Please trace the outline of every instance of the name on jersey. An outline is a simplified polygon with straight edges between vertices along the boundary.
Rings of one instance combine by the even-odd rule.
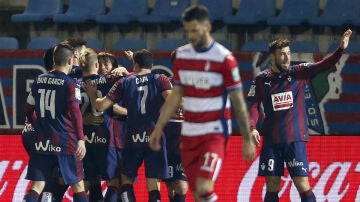
[[[49,84],[53,85],[57,85],[61,86],[64,85],[64,80],[59,78],[44,77],[40,77],[37,79],[37,83]]]
[[[102,84],[106,84],[107,82],[106,78],[104,77],[101,77],[94,79],[89,82],[93,85]],[[81,83],[82,87],[85,83],[83,80]]]
[[[293,96],[291,91],[286,91],[288,92],[285,92],[274,94],[271,95],[272,102],[274,111],[284,110],[287,109],[292,108],[293,104]]]
[[[210,89],[210,81],[208,77],[190,76],[185,76],[185,75],[180,79],[182,79],[182,83],[186,85],[193,86],[198,89]]]
[[[142,77],[136,78],[136,84],[147,82],[148,82],[148,78],[146,76]]]

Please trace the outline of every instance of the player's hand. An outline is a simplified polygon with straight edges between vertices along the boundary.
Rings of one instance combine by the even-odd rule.
[[[251,140],[244,140],[243,144],[242,149],[243,158],[247,161],[251,161],[251,160],[255,159],[256,155],[256,150],[255,146],[254,141],[250,139]]]
[[[83,124],[85,125],[89,125],[98,126],[104,122],[104,120],[103,116],[95,116],[91,113],[85,113],[83,116]]]
[[[134,62],[133,56],[133,52],[130,50],[126,50],[128,51],[124,51],[124,53],[130,61]]]
[[[128,73],[129,75],[129,73],[125,67],[119,66],[121,67],[118,67],[112,70],[111,73],[112,75],[119,76],[126,76]]]
[[[155,128],[150,135],[149,144],[149,146],[152,150],[157,151],[161,149],[161,143],[160,145],[162,130],[156,127]]]
[[[349,40],[352,33],[352,30],[349,29],[345,31],[342,37],[341,44],[340,42],[340,46],[342,49],[346,49],[348,46]]]
[[[260,146],[261,137],[259,133],[256,129],[254,129],[251,131],[251,135],[254,142],[256,146]]]
[[[91,96],[95,96],[96,97],[97,86],[93,84],[92,84],[90,80],[87,80],[84,84],[84,86],[83,87],[87,94],[91,97]]]
[[[86,153],[85,143],[84,140],[79,140],[78,142],[78,146],[76,151],[75,156],[78,160],[82,160],[84,157]]]

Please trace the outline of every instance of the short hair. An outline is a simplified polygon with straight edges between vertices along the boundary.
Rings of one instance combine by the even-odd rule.
[[[273,41],[269,44],[269,53],[275,53],[276,49],[279,49],[290,46],[290,41],[287,39],[277,39]]]
[[[153,57],[152,53],[149,50],[143,49],[142,50],[136,51],[133,55],[134,62],[138,64],[141,67],[139,68],[151,69],[153,65]]]
[[[92,70],[91,68],[93,68],[95,64],[98,60],[97,58],[97,54],[94,50],[90,48],[86,48],[84,52],[82,53],[81,54],[79,59],[80,67],[84,69],[83,70],[88,72]]]
[[[112,54],[108,52],[102,52],[98,53],[98,58],[99,64],[107,64],[105,63],[109,62],[111,63],[113,68],[117,68],[118,66],[117,58]]]
[[[87,41],[81,38],[69,38],[63,41],[63,42],[68,44],[74,48],[74,49],[79,51],[82,47],[82,46],[86,46],[87,45]]]
[[[183,15],[182,13],[182,18],[184,22],[189,22],[195,20],[200,21],[198,22],[202,22],[208,20],[209,20],[209,14],[208,10],[205,6],[201,5],[193,5],[184,10]]]
[[[69,59],[73,56],[74,52],[74,48],[68,44],[62,42],[55,46],[54,51],[54,65],[59,66],[63,66],[67,64],[68,59]]]
[[[53,47],[52,47],[46,50],[43,56],[43,60],[44,64],[46,70],[49,71],[53,69],[54,61],[54,50],[55,46]]]

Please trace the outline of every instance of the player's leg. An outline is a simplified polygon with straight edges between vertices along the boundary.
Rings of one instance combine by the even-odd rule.
[[[264,145],[261,150],[259,164],[258,176],[265,176],[266,186],[266,192],[264,201],[267,202],[277,202],[279,201],[279,197],[278,195],[280,187],[281,176],[283,176],[284,172],[284,159],[282,153],[282,147],[278,145],[274,146],[268,146]]]
[[[107,191],[105,195],[105,202],[112,202],[112,201],[116,202],[121,199],[120,188],[119,171],[120,167],[121,151],[114,147],[109,147],[105,150],[107,150],[106,155],[106,162],[105,166],[102,167],[102,177],[107,183]]]
[[[74,202],[88,202],[88,197],[85,191],[85,187],[83,179],[83,165],[81,160],[76,159],[75,155],[68,155],[62,154],[57,156],[59,169],[60,169],[61,175],[64,181],[64,184],[69,184],[72,189]]]
[[[32,201],[37,201],[39,197],[39,195],[42,191],[45,185],[45,181],[47,181],[52,178],[52,173],[53,169],[57,166],[57,160],[56,156],[52,155],[45,155],[33,153],[30,155],[27,173],[26,178],[27,179],[32,181],[32,184],[30,188],[24,198],[25,202]]]
[[[144,159],[145,173],[149,195],[149,202],[156,202],[161,200],[160,191],[160,179],[165,179],[169,178],[169,174],[167,156],[167,152],[164,137],[162,140],[162,147],[163,148],[158,151],[154,151],[152,150],[147,146],[144,152]]]
[[[286,164],[293,181],[300,195],[301,199],[302,202],[315,202],[316,198],[313,192],[312,191],[308,178],[308,174],[309,166],[307,155],[305,142],[293,142],[288,145],[286,155]]]
[[[126,176],[125,174],[121,174],[121,191],[121,195],[122,201],[135,202],[136,200],[134,192],[133,184],[133,180],[134,178]]]

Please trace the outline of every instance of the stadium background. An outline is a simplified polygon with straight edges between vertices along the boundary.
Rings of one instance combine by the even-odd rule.
[[[146,25],[139,23],[119,24],[99,24],[91,20],[84,23],[55,23],[50,20],[39,23],[28,23],[12,22],[11,15],[24,12],[27,1],[15,0],[0,0],[0,37],[5,36],[15,37],[18,42],[18,47],[11,50],[0,50],[0,191],[0,201],[19,201],[24,195],[28,182],[23,179],[27,164],[27,156],[22,148],[19,133],[22,128],[24,119],[23,108],[29,86],[35,76],[45,71],[42,61],[43,50],[33,50],[28,47],[31,41],[37,38],[54,37],[60,40],[70,37],[81,37],[89,40],[96,39],[102,43],[101,49],[108,50],[116,55],[120,64],[130,69],[130,64],[120,50],[114,48],[116,42],[129,39],[141,39],[147,48],[153,50],[155,58],[155,65],[161,65],[171,69],[170,52],[175,42],[166,41],[168,50],[158,48],[158,44],[164,39],[177,39],[184,40],[183,30],[176,24],[166,26],[159,24]],[[310,165],[310,176],[311,182],[319,201],[360,201],[360,164],[358,156],[360,145],[359,137],[360,131],[360,94],[360,50],[355,48],[353,52],[344,54],[337,66],[337,71],[325,73],[313,79],[312,84],[308,89],[306,97],[309,120],[309,126],[312,136],[308,145]],[[354,32],[350,44],[359,44],[358,25],[349,21],[339,25],[323,26],[312,26],[307,23],[296,26],[271,26],[264,22],[257,22],[253,24],[244,26],[232,26],[219,22],[215,23],[216,30],[212,33],[214,37],[232,49],[238,61],[245,92],[249,89],[252,78],[268,62],[266,53],[261,52],[264,48],[252,51],[246,51],[242,48],[251,41],[268,41],[277,37],[288,37],[295,43],[299,41],[311,41],[318,47],[318,51],[301,51],[292,54],[294,63],[317,61],[326,56],[334,43],[338,44],[342,32],[348,28],[352,28]],[[252,163],[245,163],[241,158],[241,136],[235,136],[230,138],[228,155],[216,187],[223,201],[262,201],[264,194],[264,179],[256,177],[257,167],[257,160]],[[299,201],[298,195],[287,175],[282,180],[282,188],[280,193],[284,201]],[[136,186],[139,201],[146,201],[147,196],[141,176]],[[286,0],[276,0],[276,16],[280,13]],[[323,13],[327,3],[333,0],[319,0],[319,14]],[[243,0],[232,0],[232,14],[236,13],[237,9]],[[360,6],[358,0],[344,0],[344,2],[356,2],[354,9],[360,19]],[[110,10],[113,1],[105,0],[106,12]],[[153,7],[158,0],[148,0],[149,8]],[[64,2],[64,12],[69,6],[70,0]],[[234,126],[235,135],[239,135],[238,128]],[[191,5],[198,2],[191,0]],[[166,198],[165,192],[161,195]]]

